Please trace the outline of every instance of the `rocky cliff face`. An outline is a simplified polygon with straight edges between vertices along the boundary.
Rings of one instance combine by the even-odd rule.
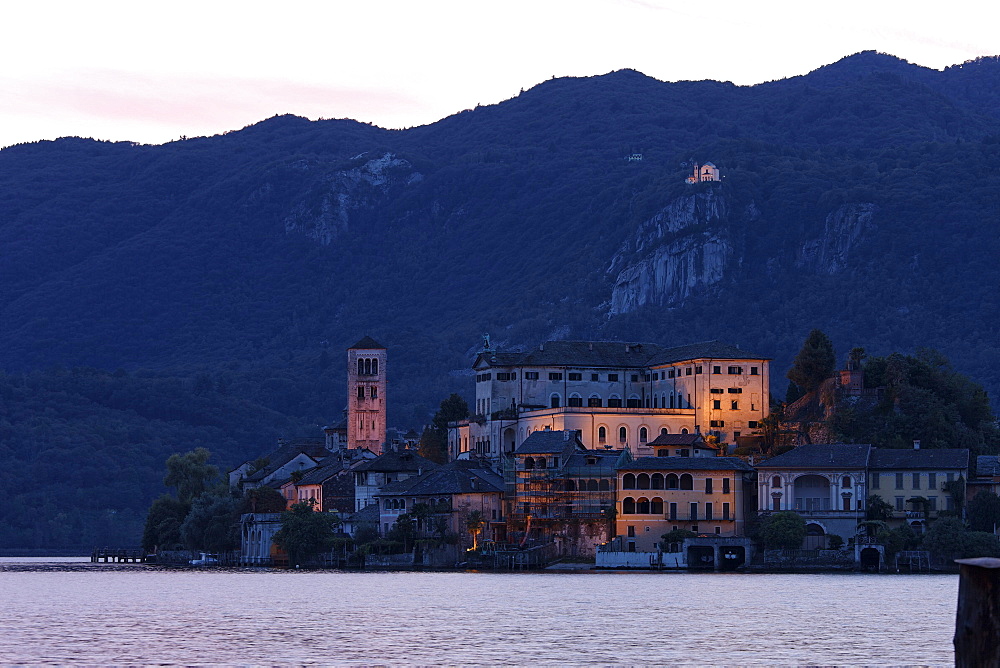
[[[390,153],[378,157],[369,160],[355,168],[336,171],[324,177],[320,191],[306,201],[296,202],[291,211],[282,221],[286,233],[300,233],[324,245],[328,245],[348,228],[353,212],[373,206],[394,188],[418,183],[423,177],[409,162]],[[299,169],[307,171],[311,168],[303,162],[295,166]]]
[[[796,267],[809,268],[820,274],[832,275],[843,271],[849,264],[851,250],[863,241],[864,237],[876,229],[873,220],[877,208],[871,203],[849,203],[841,206],[829,214],[825,220],[823,232],[820,237],[806,241],[802,246],[796,259]]]
[[[698,193],[677,198],[640,226],[622,246],[611,260],[608,272],[616,276],[610,307],[610,314],[628,313],[646,305],[675,306],[696,291],[721,281],[729,268],[737,258],[728,225],[730,214],[730,205],[715,187]],[[751,206],[746,215],[755,216],[757,211]]]

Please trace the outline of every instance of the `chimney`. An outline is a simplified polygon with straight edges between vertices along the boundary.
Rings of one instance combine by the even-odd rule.
[[[569,441],[573,432],[572,430],[564,430],[563,433],[564,441]]]
[[[918,450],[920,449],[921,441],[919,440],[914,440],[913,442],[913,446],[914,450]]]
[[[589,342],[588,346],[590,351],[593,351],[593,342]]]
[[[630,346],[631,345],[627,344],[625,346],[625,351],[626,353],[630,352]]]
[[[544,343],[543,343],[539,345],[539,349],[540,351],[544,351]]]

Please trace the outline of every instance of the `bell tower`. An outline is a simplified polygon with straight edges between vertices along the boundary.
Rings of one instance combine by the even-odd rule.
[[[382,454],[386,436],[386,349],[370,337],[366,336],[348,349],[348,418],[347,445],[349,449],[366,448],[377,454]]]

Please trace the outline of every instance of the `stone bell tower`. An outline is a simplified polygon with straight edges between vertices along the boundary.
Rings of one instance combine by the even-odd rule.
[[[349,449],[366,448],[377,454],[382,454],[386,436],[386,349],[370,337],[366,336],[348,349],[348,420],[347,445]]]

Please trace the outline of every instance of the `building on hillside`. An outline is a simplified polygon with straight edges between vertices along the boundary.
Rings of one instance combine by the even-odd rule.
[[[367,450],[339,450],[324,459],[320,465],[303,473],[297,480],[291,479],[281,487],[290,503],[313,500],[317,511],[347,514],[355,512],[355,480],[354,469],[364,462],[374,459],[375,455]]]
[[[866,444],[813,444],[800,446],[758,464],[758,508],[763,511],[794,511],[804,517],[807,523],[807,536],[804,545],[805,549],[826,549],[829,535],[839,535],[846,541],[856,535],[859,523],[865,520],[865,503],[868,491],[866,482],[871,446]]]
[[[697,433],[687,434],[660,434],[652,441],[647,444],[655,457],[717,457],[723,454],[716,445],[706,442],[702,435]]]
[[[703,182],[717,182],[721,180],[718,168],[712,162],[707,162],[702,165],[694,163],[693,171],[692,175],[686,178],[686,183],[693,184]]]
[[[923,532],[929,522],[937,518],[942,511],[955,513],[964,503],[965,483],[969,475],[970,453],[969,449],[920,449],[917,440],[914,449],[873,449],[869,464],[869,494],[879,497],[893,508],[894,513],[889,525],[907,524],[918,534]],[[953,489],[948,483],[963,482]]]
[[[712,434],[723,443],[733,443],[738,436],[757,430],[769,411],[769,360],[727,344],[712,342],[669,348],[647,343],[570,341],[550,341],[528,352],[503,352],[485,348],[472,364],[476,374],[476,397],[473,418],[453,424],[449,430],[450,458],[481,456],[498,459],[515,451],[530,434],[546,430],[579,432],[582,443],[590,449],[631,449],[636,456],[654,455],[649,443],[662,434]]]
[[[438,464],[417,454],[415,450],[389,450],[376,458],[362,462],[353,469],[355,477],[355,510],[359,511],[376,502],[376,496],[384,486],[439,468]]]
[[[377,454],[382,454],[386,438],[386,370],[387,355],[385,347],[366,336],[348,349],[348,392],[347,447],[351,449],[367,449]]]
[[[1000,495],[1000,458],[996,455],[980,455],[975,458],[975,471],[970,471],[969,478],[967,482],[967,501],[971,501],[979,492],[989,492]]]
[[[503,478],[481,460],[458,460],[423,474],[388,484],[381,489],[376,496],[380,512],[380,525],[384,536],[402,513],[407,513],[416,516],[416,529],[420,537],[441,537],[450,533],[459,536],[461,544],[468,549],[472,545],[467,523],[476,511],[483,520],[481,538],[502,542],[505,538],[505,520],[502,502],[504,489]]]
[[[571,430],[544,430],[531,433],[505,463],[505,474],[508,532],[525,544],[529,541],[539,544],[553,542],[557,543],[559,555],[590,556],[595,554],[596,546],[606,541],[613,530],[612,511],[615,505],[617,481],[615,467],[631,458],[627,449],[589,449],[581,442],[578,432]]]
[[[279,447],[268,455],[255,460],[247,460],[228,473],[230,487],[242,493],[245,490],[267,484],[282,482],[290,477],[293,472],[311,470],[332,453],[326,448],[324,439],[308,438],[299,438],[286,441],[279,439]]]
[[[755,508],[756,474],[748,464],[735,457],[664,457],[644,457],[624,462],[617,467],[617,538],[624,552],[656,551],[662,536],[672,530],[681,529],[701,534],[729,537],[744,536],[746,518]]]

